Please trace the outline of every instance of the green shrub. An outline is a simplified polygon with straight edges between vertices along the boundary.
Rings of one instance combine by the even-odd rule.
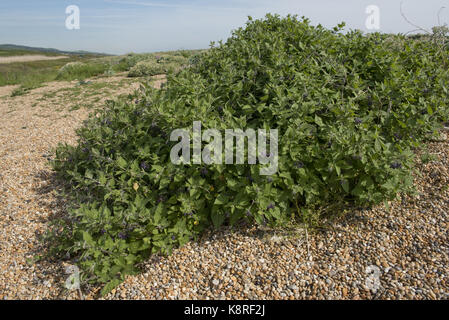
[[[146,60],[139,62],[130,69],[128,76],[133,77],[151,76],[156,75],[179,71],[182,67],[188,64],[188,59],[181,55],[155,55],[150,58]]]
[[[141,54],[129,53],[121,59],[119,61],[120,69],[123,71],[128,71],[138,63],[138,62],[146,60],[153,58],[154,55],[149,53],[147,54]]]
[[[105,73],[109,69],[109,65],[106,63],[96,63],[92,62],[88,63],[78,62],[70,62],[65,65],[60,69],[56,78],[58,80],[76,80],[74,79],[80,80],[84,79],[101,74]]]
[[[398,193],[412,190],[413,149],[447,119],[447,53],[439,51],[431,42],[417,41],[401,36],[374,34],[364,35],[357,31],[341,34],[342,25],[332,30],[311,26],[307,19],[267,15],[264,20],[249,20],[246,27],[236,30],[229,39],[197,57],[194,65],[169,78],[163,90],[146,88],[125,99],[112,102],[98,115],[92,117],[79,131],[79,143],[75,146],[62,145],[57,148],[54,168],[71,186],[72,209],[69,215],[56,222],[49,239],[56,241],[52,252],[76,258],[86,280],[107,283],[104,294],[128,274],[136,271],[135,265],[153,253],[169,253],[172,248],[197,237],[205,228],[247,220],[258,224],[281,225],[293,220],[307,223],[333,212],[326,209],[339,204],[369,205],[394,198]],[[273,176],[259,176],[260,165],[175,165],[170,162],[170,133],[176,128],[191,128],[193,121],[201,121],[203,130],[210,128],[271,128],[279,130],[279,171]]]
[[[140,61],[142,62],[138,62],[135,66],[131,68],[128,74],[129,77],[154,76],[152,75],[164,74],[168,72],[168,70],[165,65],[159,64],[152,61]]]

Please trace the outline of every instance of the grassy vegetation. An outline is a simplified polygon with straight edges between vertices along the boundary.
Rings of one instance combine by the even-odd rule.
[[[68,81],[76,79],[79,80],[83,80],[90,77],[105,73],[109,69],[109,65],[106,63],[94,61],[89,61],[87,62],[75,62],[69,63],[65,65],[59,70],[56,80],[68,80]]]
[[[81,61],[88,61],[91,59],[87,57],[79,58],[81,57],[69,57],[66,59],[33,61],[25,62],[19,62],[0,64],[0,86],[9,85],[21,85],[18,91],[26,92],[27,90],[38,87],[45,82],[56,80],[60,69],[66,64],[70,62]],[[66,80],[73,80],[67,78]]]
[[[92,110],[103,106],[104,102],[108,100],[112,97],[117,97],[126,96],[132,91],[132,87],[135,87],[136,79],[123,77],[122,78],[110,80],[100,77],[99,78],[85,81],[79,81],[68,86],[56,87],[50,86],[40,97],[36,97],[35,102],[32,106],[56,108],[55,111],[72,111],[80,109],[88,109]],[[22,94],[19,89],[13,94],[18,95]],[[1,97],[3,99],[7,97]]]
[[[69,56],[65,59],[9,63],[5,64],[0,64],[0,86],[9,85],[21,85],[13,93],[13,95],[20,95],[25,93],[29,90],[38,87],[45,82],[60,80],[72,81],[73,80],[81,80],[100,75],[110,76],[120,72],[125,72],[129,71],[130,76],[138,77],[164,73],[171,71],[178,71],[185,65],[189,64],[191,58],[201,52],[200,50],[182,50],[180,51],[136,54],[132,53],[121,56],[108,56],[100,57],[92,55],[76,56],[78,55]],[[36,52],[23,50],[4,50],[0,49],[0,56],[31,54],[36,54]],[[47,55],[56,55],[52,53],[41,53]]]
[[[177,72],[185,66],[189,64],[191,59],[202,52],[198,50],[196,51],[189,51],[185,50],[183,51],[168,52],[157,53],[148,55],[146,59],[138,62],[129,70],[129,76],[132,77],[151,76],[161,74],[165,74],[171,72]]]
[[[61,55],[55,52],[40,52],[27,50],[21,49],[6,49],[2,48],[1,50],[0,48],[0,57],[17,56],[28,55],[32,54],[36,54],[50,56],[56,56]]]

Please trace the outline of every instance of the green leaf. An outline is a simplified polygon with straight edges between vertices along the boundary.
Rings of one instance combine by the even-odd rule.
[[[215,205],[222,205],[227,204],[229,199],[225,196],[221,194],[215,199],[214,204]]]
[[[349,193],[349,184],[348,180],[344,179],[341,181],[341,185],[345,192],[348,193]]]
[[[337,174],[339,177],[341,174],[341,170],[339,166],[335,164],[334,166]]]
[[[104,172],[100,172],[99,175],[99,182],[101,185],[105,185],[107,181],[106,177],[105,176]]]
[[[88,170],[86,170],[85,175],[86,178],[91,179],[93,178],[93,174],[92,171]]]
[[[269,95],[266,95],[262,97],[261,96],[260,101],[265,102],[269,99]]]
[[[324,124],[322,120],[319,116],[315,115],[315,119],[314,119],[316,124],[318,124],[320,126],[324,126]]]
[[[114,279],[110,281],[102,288],[102,289],[100,293],[102,297],[103,297],[109,293],[122,282],[122,281],[118,279]]]
[[[224,214],[217,210],[215,210],[211,213],[211,217],[214,227],[216,228],[218,228],[222,225],[225,220],[225,218]]]
[[[117,163],[119,167],[124,168],[128,165],[127,164],[126,160],[121,157],[120,156],[117,160]]]
[[[87,231],[83,231],[82,233],[83,239],[86,243],[90,245],[94,245],[94,242],[91,236]]]

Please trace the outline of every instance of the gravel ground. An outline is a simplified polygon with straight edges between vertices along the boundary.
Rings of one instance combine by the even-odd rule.
[[[75,130],[88,115],[89,111],[85,108],[73,109],[80,102],[66,99],[67,92],[59,90],[67,88],[77,88],[77,81],[72,82],[54,82],[22,96],[11,97],[7,95],[0,96],[0,265],[0,299],[43,299],[60,298],[68,296],[62,289],[66,276],[62,265],[45,263],[32,264],[29,259],[39,253],[40,247],[37,237],[45,231],[50,217],[64,211],[65,204],[56,197],[52,173],[47,160],[51,155],[51,149],[61,142],[76,143]],[[88,105],[91,99],[93,105],[102,106],[106,98],[101,91],[94,95],[85,85],[87,96],[81,100]],[[138,87],[138,83],[120,86],[113,91],[115,95],[131,92]],[[112,77],[93,80],[91,82],[119,82],[124,77]]]
[[[217,232],[206,233],[199,242],[187,244],[168,257],[155,256],[142,265],[143,272],[136,276],[130,276],[104,299],[449,299],[449,215],[449,136],[443,132],[441,141],[429,143],[429,152],[435,155],[436,159],[427,163],[419,162],[416,180],[418,195],[414,197],[405,197],[390,203],[390,209],[380,206],[365,210],[356,210],[333,222],[325,230],[318,232],[297,231],[294,236],[285,236],[276,231],[244,226],[232,230],[224,228]],[[47,162],[51,149],[59,142],[74,143],[74,129],[80,126],[89,111],[85,109],[69,111],[69,107],[61,108],[56,99],[36,103],[44,94],[74,84],[57,82],[18,97],[0,97],[0,265],[0,299],[97,299],[99,288],[83,288],[83,293],[62,289],[66,276],[63,263],[31,262],[30,258],[41,250],[37,236],[45,230],[51,216],[64,213],[65,201],[56,197],[53,176]],[[132,91],[130,87],[122,87],[117,93]]]

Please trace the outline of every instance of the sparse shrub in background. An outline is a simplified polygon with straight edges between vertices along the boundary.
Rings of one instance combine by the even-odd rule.
[[[178,51],[168,52],[141,54],[130,53],[120,59],[113,67],[114,70],[119,71],[129,71],[129,76],[132,77],[148,76],[166,73],[168,72],[177,71],[185,65],[188,64],[189,57],[202,51],[203,50],[182,50]]]
[[[106,63],[90,63],[74,62],[70,62],[62,67],[59,71],[56,80],[73,80],[75,79],[80,80],[90,77],[105,73],[109,69],[109,65]]]
[[[364,35],[357,31],[341,33],[342,24],[330,31],[321,26],[311,26],[307,19],[267,15],[265,19],[248,21],[247,26],[234,31],[229,39],[197,57],[191,67],[169,77],[164,90],[144,89],[125,99],[110,102],[104,110],[94,116],[78,131],[79,143],[75,146],[59,145],[53,165],[59,176],[70,184],[68,196],[73,202],[71,213],[55,222],[48,239],[52,241],[52,253],[74,258],[82,271],[82,280],[106,284],[103,293],[113,288],[127,274],[137,272],[135,265],[153,253],[169,253],[172,248],[198,237],[205,228],[247,221],[258,224],[282,225],[291,221],[310,223],[335,212],[337,205],[368,205],[392,199],[400,192],[410,191],[412,186],[413,150],[447,120],[448,56],[430,41],[416,41],[403,36],[375,34]],[[273,176],[259,176],[260,165],[175,165],[170,162],[170,150],[175,143],[169,140],[171,131],[178,128],[191,128],[193,121],[201,121],[203,129],[270,128],[279,130],[279,171]]]
[[[154,57],[154,55],[150,53],[146,54],[141,54],[129,53],[119,60],[119,64],[121,67],[122,71],[128,71],[138,63],[138,62],[150,59]]]
[[[181,63],[183,66],[186,59],[202,51],[199,50],[182,50],[178,51],[157,53],[130,54],[123,56],[105,56],[101,57],[93,56],[89,56],[77,57],[72,55],[64,59],[56,60],[34,61],[19,63],[0,64],[0,86],[5,85],[13,85],[17,84],[22,85],[20,89],[16,90],[15,94],[26,94],[30,90],[42,85],[42,83],[58,80],[82,80],[89,77],[103,75],[108,76],[112,76],[119,72],[127,72],[139,62],[152,59],[157,55],[168,58],[162,60],[164,67],[159,66],[159,72],[164,72],[179,69],[177,64]],[[167,66],[167,60],[171,62]],[[152,71],[150,74],[156,72]]]
[[[113,67],[114,66],[110,66],[105,72],[104,70],[104,75],[107,76],[113,76],[117,73],[116,72]]]
[[[72,70],[76,70],[83,67],[85,64],[81,62],[70,62],[64,65],[64,66],[60,68],[59,72],[62,73],[67,72],[71,72]]]
[[[150,58],[146,60],[139,62],[130,69],[128,76],[133,77],[151,76],[179,71],[182,67],[188,65],[188,59],[182,55],[173,54],[175,55],[154,55]]]
[[[172,55],[178,55],[182,56],[187,59],[193,56],[201,53],[205,51],[206,50],[177,50],[179,51],[174,51],[174,54]]]
[[[155,75],[164,74],[168,72],[168,67],[167,69],[166,65],[159,64],[153,61],[140,61],[142,62],[138,62],[135,66],[131,68],[128,74],[129,77],[133,77],[150,76]]]

